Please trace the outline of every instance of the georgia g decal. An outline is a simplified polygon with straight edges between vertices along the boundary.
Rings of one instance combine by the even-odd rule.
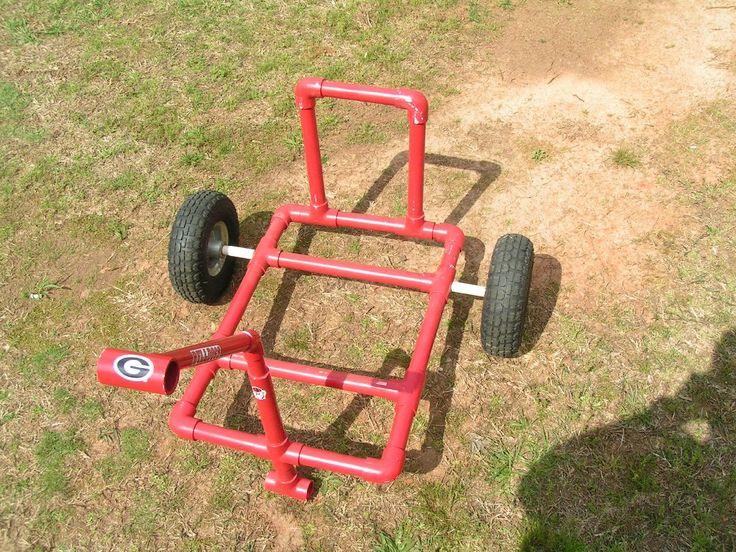
[[[137,382],[147,382],[153,373],[154,369],[153,362],[145,356],[131,354],[128,354],[117,357],[113,362],[113,368],[116,373],[125,380]]]

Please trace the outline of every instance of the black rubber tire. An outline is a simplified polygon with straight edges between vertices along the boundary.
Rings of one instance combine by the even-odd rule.
[[[239,229],[237,213],[232,201],[225,195],[216,191],[207,190],[197,192],[186,199],[177,213],[171,232],[168,251],[168,264],[170,280],[175,291],[188,301],[195,303],[214,304],[231,282],[235,261],[234,257],[227,257],[219,270],[212,276],[208,270],[208,243],[212,230],[218,222],[224,222],[228,233],[227,244],[238,245]]]
[[[516,356],[521,346],[530,288],[533,265],[534,251],[532,242],[521,234],[508,234],[501,237],[497,242],[494,249],[483,303],[481,325],[481,340],[484,350],[490,355],[507,358]]]

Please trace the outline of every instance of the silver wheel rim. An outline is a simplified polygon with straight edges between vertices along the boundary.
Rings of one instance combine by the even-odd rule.
[[[222,269],[226,261],[226,257],[222,252],[222,246],[228,245],[229,233],[226,225],[223,221],[219,221],[213,227],[208,240],[207,247],[207,269],[210,276],[217,276]]]

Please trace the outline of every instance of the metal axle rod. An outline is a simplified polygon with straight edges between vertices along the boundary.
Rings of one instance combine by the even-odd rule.
[[[481,298],[485,297],[485,287],[478,285],[455,281],[451,285],[451,291],[454,293]],[[255,250],[250,248],[224,245],[222,247],[222,254],[233,257],[251,260],[253,258]]]

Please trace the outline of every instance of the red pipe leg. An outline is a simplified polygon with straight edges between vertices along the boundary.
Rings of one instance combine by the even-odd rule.
[[[273,468],[267,475],[264,487],[268,490],[301,500],[306,500],[310,497],[313,490],[313,484],[311,480],[299,476],[294,466],[281,460],[290,444],[283,425],[278,408],[270,374],[264,362],[263,351],[259,338],[253,333],[255,346],[249,351],[244,353],[247,363],[247,372],[263,427],[266,441],[266,445]]]

